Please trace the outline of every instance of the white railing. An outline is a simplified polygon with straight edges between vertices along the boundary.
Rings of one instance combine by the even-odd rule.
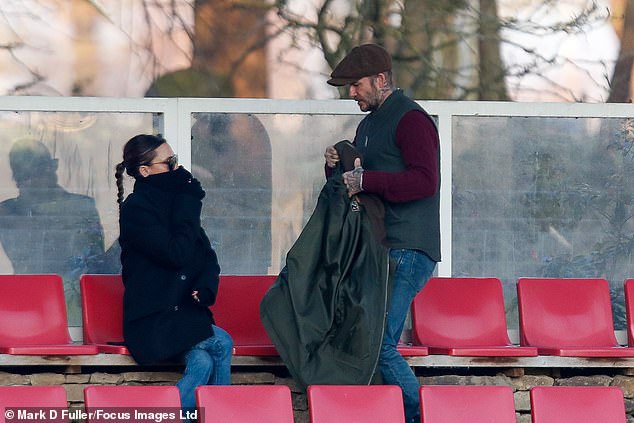
[[[162,115],[162,131],[165,137],[174,144],[184,166],[190,166],[191,112],[208,112],[264,114],[350,115],[361,113],[353,100],[289,100],[243,99],[181,98],[145,98],[141,99],[74,97],[18,97],[0,97],[0,110],[6,111],[111,112],[123,113],[130,112],[157,113]],[[447,276],[452,274],[452,204],[451,197],[452,175],[452,143],[460,134],[453,134],[452,121],[455,116],[546,117],[601,118],[628,118],[634,116],[634,104],[531,103],[485,102],[418,101],[426,110],[437,118],[441,141],[441,176],[443,181],[441,191],[441,219],[442,253],[443,259],[438,268],[439,275]],[[352,133],[341,135],[351,137]]]

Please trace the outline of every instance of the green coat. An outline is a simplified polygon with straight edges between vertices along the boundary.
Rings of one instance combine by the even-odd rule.
[[[297,382],[305,388],[312,384],[369,384],[376,370],[381,346],[388,300],[388,250],[380,243],[384,234],[382,228],[382,203],[374,196],[360,194],[350,199],[342,180],[343,165],[339,165],[328,180],[321,192],[314,212],[287,256],[286,265],[260,304],[262,322],[288,369]],[[337,144],[340,156],[348,154],[343,149],[355,148],[346,141]],[[342,159],[346,163],[351,164],[352,160]]]

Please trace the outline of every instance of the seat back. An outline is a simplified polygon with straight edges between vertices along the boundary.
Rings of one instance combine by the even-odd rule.
[[[614,332],[611,302],[608,283],[605,279],[597,278],[519,278],[517,286],[520,338],[521,345],[542,347],[608,347],[618,346]]]
[[[261,322],[259,312],[261,299],[278,276],[272,275],[221,275],[217,302],[211,307],[217,325],[223,328],[232,336],[235,346],[246,345],[272,345],[273,343]]]
[[[55,409],[57,412],[57,418],[48,420],[62,421],[64,422],[68,421],[68,415],[62,415],[62,411],[56,409],[66,409],[68,405],[67,402],[66,391],[63,386],[0,386],[0,423],[4,423],[7,415],[5,410],[13,408],[33,408],[28,411],[44,410],[48,418],[50,409]],[[7,421],[12,422],[18,420],[17,413],[15,409],[15,418]]]
[[[285,385],[243,385],[221,386],[205,385],[196,388],[196,399],[201,423],[222,423],[226,422],[239,423],[293,423],[293,409],[290,388]]]
[[[106,344],[110,342],[123,342],[123,298],[124,286],[120,274],[85,274],[80,277],[81,300],[83,327],[83,339],[85,344]]]
[[[623,392],[618,387],[598,386],[547,386],[531,388],[530,393],[532,423],[596,423],[600,422],[619,423],[626,423],[626,418]]]
[[[101,385],[84,387],[84,404],[90,417],[90,411],[111,409],[120,413],[132,413],[136,410],[155,413],[167,413],[171,415],[162,422],[181,423],[181,407],[179,389],[175,386],[158,386],[140,385],[136,386],[120,385]],[[104,418],[95,413],[95,419],[88,418],[86,422],[95,421],[103,422]],[[131,421],[135,419],[122,417],[116,420],[126,420]]]
[[[624,283],[624,293],[626,313],[628,345],[631,347],[634,347],[634,279],[626,279]]]
[[[310,419],[311,423],[403,423],[405,419],[402,393],[400,387],[393,385],[310,385],[307,391],[307,395]]]
[[[412,330],[415,341],[419,344],[430,346],[452,347],[510,345],[505,315],[504,300],[501,284],[498,278],[452,278],[432,277],[414,299],[412,307]]]
[[[513,390],[510,386],[459,386],[423,385],[419,390],[421,405],[421,423],[487,423],[491,422],[502,423],[516,423],[516,415]]]
[[[22,274],[20,275],[0,275],[0,347],[7,347],[29,345],[62,344],[71,344],[71,338],[68,331],[68,327],[63,282],[60,276],[52,274]]]

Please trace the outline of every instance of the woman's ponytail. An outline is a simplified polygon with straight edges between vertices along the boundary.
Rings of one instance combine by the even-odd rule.
[[[123,175],[125,168],[125,162],[121,161],[123,162],[117,164],[115,170],[115,174],[117,190],[117,202],[120,208],[124,198]]]

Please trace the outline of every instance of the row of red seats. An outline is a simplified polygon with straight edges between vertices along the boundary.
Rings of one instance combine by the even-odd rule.
[[[400,345],[399,350],[405,356],[424,356],[430,354],[466,356],[526,356],[549,355],[585,357],[634,357],[634,279],[625,281],[625,296],[627,313],[629,346],[620,346],[615,338],[608,281],[595,278],[522,278],[517,282],[520,345],[511,344],[508,336],[501,283],[497,278],[432,278],[414,300],[412,308],[413,345]],[[73,344],[68,333],[62,281],[58,275],[0,275],[0,354],[95,354],[99,352],[127,354],[122,335],[122,304],[123,286],[120,275],[83,275],[80,280],[83,321],[83,345]],[[229,332],[234,340],[234,355],[276,356],[277,352],[260,321],[259,302],[276,277],[270,276],[221,276],[219,298],[213,309],[217,324]]]
[[[624,281],[624,288],[628,325],[629,347],[620,346],[617,341],[614,330],[609,284],[604,278],[520,278],[517,282],[517,302],[518,306],[520,346],[511,344],[508,336],[501,283],[497,278],[456,278],[432,278],[415,299],[412,308],[412,321],[414,341],[418,344],[428,346],[430,353],[463,356],[525,356],[548,355],[576,357],[634,357],[633,319],[634,313],[634,279]]]
[[[113,420],[113,413],[134,415],[135,411],[165,416],[160,420],[169,423],[178,422],[183,416],[204,423],[293,423],[294,419],[290,388],[284,385],[234,385],[230,386],[201,386],[196,389],[197,412],[180,411],[179,391],[175,386],[89,386],[84,389],[84,411],[87,423]],[[342,385],[311,385],[307,392],[310,423],[404,423],[404,414],[401,392],[398,387],[387,385],[356,386]],[[506,386],[442,386],[430,385],[420,387],[421,423],[516,423],[516,417],[512,387]],[[530,394],[532,423],[626,423],[626,418],[623,394],[620,388],[600,386],[590,387],[551,386],[531,388]],[[67,406],[65,389],[60,386],[0,386],[1,423],[12,418],[14,412],[17,419],[21,410],[38,415],[40,410],[48,417],[51,410],[55,410],[56,417],[43,420],[67,422],[78,416],[62,412]],[[160,421],[151,419],[123,417],[116,421]]]

